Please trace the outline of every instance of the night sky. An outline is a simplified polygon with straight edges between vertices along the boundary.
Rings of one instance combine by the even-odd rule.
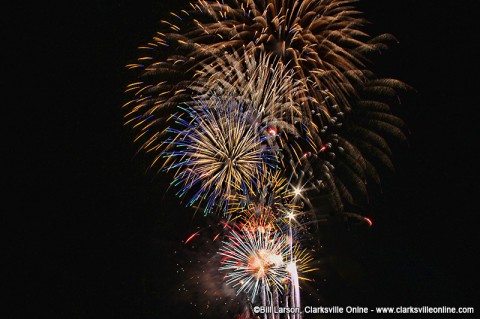
[[[187,0],[126,1],[65,1],[59,6],[21,3],[11,10],[15,21],[4,30],[12,37],[7,46],[13,57],[3,61],[6,69],[14,71],[13,78],[3,77],[12,87],[4,101],[4,121],[9,123],[6,139],[13,143],[4,152],[18,155],[7,167],[8,204],[3,211],[9,232],[4,262],[12,266],[12,272],[4,272],[14,311],[5,318],[196,318],[198,311],[173,293],[183,278],[176,275],[176,258],[174,254],[199,223],[171,192],[165,192],[169,179],[146,171],[147,161],[136,153],[131,132],[122,126],[121,105],[127,101],[122,89],[134,78],[123,66],[134,61],[138,54],[136,47],[145,43],[161,28],[160,21],[168,16],[168,11],[186,7]],[[371,34],[393,33],[401,42],[378,57],[373,68],[378,75],[397,78],[413,86],[416,90],[402,96],[402,106],[396,112],[407,122],[410,132],[408,145],[394,145],[396,173],[385,174],[381,191],[371,195],[371,205],[365,209],[375,225],[367,231],[335,226],[325,234],[325,267],[330,269],[325,281],[317,282],[321,297],[327,305],[406,306],[478,306],[478,263],[473,256],[479,255],[477,216],[479,212],[478,171],[478,111],[480,99],[478,73],[478,21],[473,14],[479,10],[477,1],[455,2],[448,6],[429,0],[365,0],[358,4],[372,24],[366,27]]]

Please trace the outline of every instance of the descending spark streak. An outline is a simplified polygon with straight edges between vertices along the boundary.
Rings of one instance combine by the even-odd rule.
[[[195,233],[190,236],[185,240],[185,244],[188,244],[194,237],[199,235],[199,232],[197,232]]]
[[[299,308],[300,308],[301,304],[300,298],[299,281],[299,280],[296,263],[292,261],[287,267],[288,270],[290,274],[290,281],[291,293],[292,307]],[[292,315],[294,319],[297,315],[296,314],[292,314]]]

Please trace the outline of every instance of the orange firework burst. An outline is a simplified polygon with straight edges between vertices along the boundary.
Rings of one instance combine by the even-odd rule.
[[[132,126],[137,133],[136,139],[143,150],[157,158],[160,151],[158,147],[168,118],[182,102],[191,102],[195,96],[209,95],[212,91],[246,100],[262,114],[261,122],[269,126],[268,131],[274,138],[269,141],[283,150],[280,157],[284,169],[289,170],[305,151],[311,154],[302,169],[312,176],[312,187],[327,194],[335,211],[342,211],[344,202],[357,205],[365,200],[366,181],[379,182],[376,166],[383,164],[391,167],[387,135],[403,138],[403,122],[391,114],[390,104],[384,102],[384,97],[395,97],[397,89],[407,88],[403,83],[390,79],[378,79],[367,68],[369,52],[386,49],[388,41],[394,38],[389,35],[371,37],[361,30],[365,22],[354,8],[354,0],[237,0],[213,1],[199,0],[191,3],[191,10],[172,15],[171,21],[162,21],[166,32],[160,32],[146,45],[141,48],[146,53],[128,68],[139,71],[139,79],[126,88],[134,96],[126,105],[126,123]]]

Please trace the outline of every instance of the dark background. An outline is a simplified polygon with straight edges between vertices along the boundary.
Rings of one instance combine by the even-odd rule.
[[[187,1],[79,1],[54,5],[21,3],[3,13],[6,18],[14,18],[4,29],[9,35],[3,44],[12,57],[3,61],[4,69],[13,72],[13,77],[3,79],[11,85],[4,97],[4,121],[7,125],[5,155],[9,160],[11,152],[19,156],[5,167],[8,192],[4,213],[9,232],[6,241],[8,248],[3,258],[13,269],[4,273],[13,311],[4,318],[186,318],[198,316],[196,310],[173,294],[180,281],[173,252],[192,231],[197,223],[173,195],[164,191],[167,179],[145,172],[146,164],[142,158],[136,158],[130,132],[122,126],[121,105],[127,100],[122,92],[133,76],[122,67],[137,57],[136,47],[148,41],[171,10],[185,7]],[[476,217],[478,213],[478,130],[476,114],[479,106],[477,24],[478,1],[464,1],[443,5],[439,1],[397,0],[363,0],[359,6],[373,24],[367,27],[372,34],[390,32],[401,42],[378,58],[374,68],[378,74],[404,80],[417,90],[404,96],[399,112],[410,128],[409,145],[396,147],[396,173],[385,176],[382,194],[373,195],[370,210],[374,225],[368,232],[338,229],[326,239],[326,266],[332,271],[317,286],[322,299],[329,305],[383,305],[478,306],[478,241]]]

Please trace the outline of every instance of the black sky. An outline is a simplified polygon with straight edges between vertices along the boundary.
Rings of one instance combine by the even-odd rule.
[[[197,314],[194,309],[172,295],[179,281],[172,253],[195,227],[191,211],[183,209],[171,193],[164,194],[167,179],[145,172],[146,163],[136,156],[130,132],[122,126],[123,87],[133,78],[123,67],[137,57],[136,47],[149,40],[169,11],[185,7],[186,1],[80,1],[55,5],[21,3],[10,11],[15,20],[5,29],[13,39],[6,42],[11,58],[4,61],[5,69],[14,71],[13,78],[4,80],[13,85],[5,101],[5,122],[9,123],[6,138],[14,143],[5,152],[18,154],[12,164],[5,167],[9,192],[5,210],[6,224],[12,233],[7,240],[8,248],[5,258],[16,273],[5,273],[14,311],[8,318],[135,318],[189,318]],[[379,75],[402,79],[417,90],[404,96],[399,114],[406,120],[410,130],[409,145],[396,147],[396,174],[384,176],[383,193],[374,195],[369,209],[376,225],[366,233],[339,229],[326,246],[338,264],[354,265],[362,275],[357,279],[356,270],[340,270],[319,285],[323,299],[333,305],[389,305],[478,306],[478,224],[478,119],[479,98],[478,61],[478,3],[474,1],[455,2],[446,7],[438,1],[388,0],[363,0],[359,5],[372,24],[368,28],[371,34],[393,33],[401,42],[377,59],[374,68]]]

